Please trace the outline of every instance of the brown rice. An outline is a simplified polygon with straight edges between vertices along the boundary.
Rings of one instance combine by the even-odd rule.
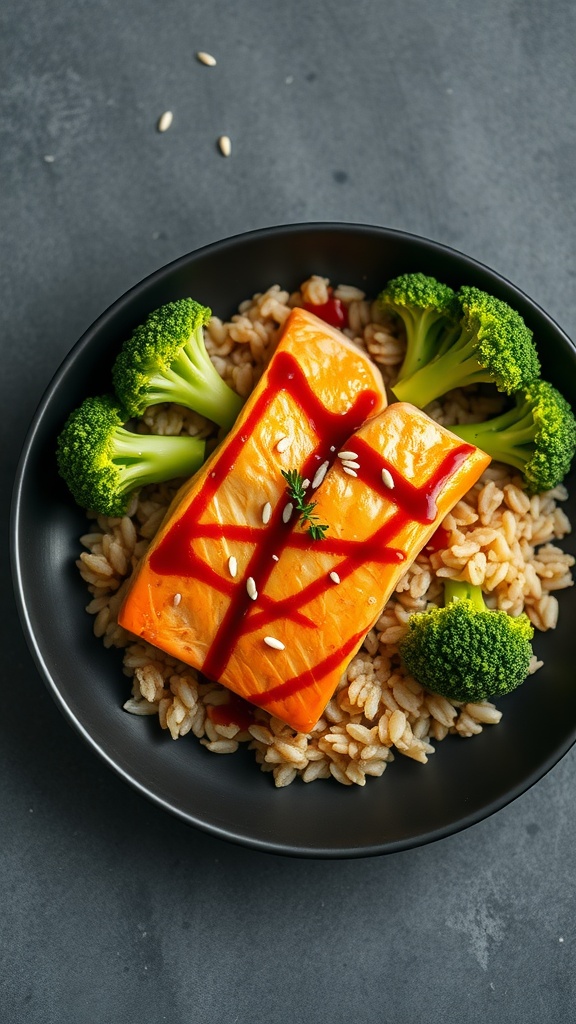
[[[94,616],[94,632],[106,646],[124,648],[124,672],[132,681],[132,693],[123,708],[134,715],[154,715],[175,740],[191,732],[211,753],[233,754],[241,743],[248,744],[262,770],[272,773],[276,787],[288,786],[298,775],[305,783],[331,776],[344,785],[365,785],[367,777],[381,775],[397,752],[424,764],[434,752],[434,743],[453,733],[467,738],[500,721],[502,712],[489,701],[463,705],[428,692],[402,670],[397,646],[411,615],[439,601],[444,578],[464,579],[483,588],[488,606],[517,615],[525,610],[537,630],[555,629],[558,617],[557,591],[572,585],[572,558],[555,543],[571,531],[570,523],[560,504],[568,498],[564,486],[529,498],[520,478],[505,466],[494,463],[443,522],[449,537],[444,549],[421,553],[407,572],[341,680],[320,721],[308,735],[299,734],[258,708],[247,731],[211,720],[210,709],[229,702],[230,692],[190,668],[125,632],[117,623],[117,614],[133,570],[160,525],[177,484],[143,488],[123,518],[94,517],[89,532],[80,539],[85,549],[77,563],[92,596],[86,610]],[[276,284],[243,303],[228,323],[214,316],[206,328],[206,345],[219,374],[243,397],[251,392],[273,351],[281,328],[292,307],[306,303],[323,304],[329,296],[330,281],[314,274],[292,295]],[[390,386],[403,356],[405,342],[400,329],[357,287],[339,284],[332,293],[347,306],[349,325],[345,333],[370,354]],[[474,389],[454,391],[427,411],[441,423],[477,421],[500,411],[501,397]],[[213,427],[203,417],[177,406],[159,406],[148,409],[139,428],[144,432],[210,437]],[[531,673],[543,664],[533,658]]]

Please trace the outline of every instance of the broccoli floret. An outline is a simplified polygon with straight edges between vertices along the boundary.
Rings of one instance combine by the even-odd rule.
[[[440,342],[445,343],[460,317],[460,309],[455,293],[450,287],[423,273],[403,274],[389,281],[378,297],[378,302],[383,311],[391,311],[400,317],[405,325],[407,342],[405,357],[398,373],[398,380],[411,375],[421,366],[427,363],[439,353]]]
[[[123,515],[128,507],[131,494],[136,488],[178,477],[190,476],[200,468],[205,458],[205,442],[193,437],[137,434],[123,428],[127,416],[111,396],[104,395],[87,399],[69,415],[57,443],[57,456],[59,471],[79,506],[101,514],[115,516]]]
[[[494,383],[499,390],[510,394],[522,388],[539,375],[540,366],[532,336],[521,316],[506,303],[474,287],[464,286],[457,292],[462,314],[459,327],[448,346],[439,355],[394,386],[393,390],[398,400],[410,402],[419,407],[423,407],[452,389],[482,382]]]
[[[127,411],[130,417],[141,416],[147,407],[166,402],[176,403],[200,413],[227,430],[232,426],[243,404],[243,400],[222,379],[208,356],[203,339],[203,326],[210,319],[211,310],[188,298],[168,303],[151,313],[124,344],[112,369],[114,387],[121,404]]]
[[[527,490],[532,493],[548,490],[560,483],[569,470],[572,459],[576,451],[576,420],[569,404],[554,386],[544,380],[538,379],[532,382],[515,396],[515,404],[511,409],[482,423],[452,426],[450,430],[464,440],[482,449],[494,459],[512,466],[522,472]]]
[[[485,604],[481,589],[466,583],[450,580],[445,583],[445,606],[412,615],[408,622],[408,631],[398,645],[405,668],[415,679],[432,692],[457,701],[472,702],[507,694],[520,685],[528,675],[532,652],[531,642],[534,630],[526,613],[514,618],[503,611],[489,610]]]

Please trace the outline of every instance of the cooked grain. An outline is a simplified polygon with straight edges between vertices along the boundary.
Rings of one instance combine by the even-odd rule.
[[[203,51],[199,51],[196,55],[198,60],[203,64],[211,67],[216,66],[216,59],[212,55],[208,53]]]
[[[165,111],[159,119],[157,127],[159,132],[163,133],[169,129],[172,123],[173,119],[173,113],[170,111]]]

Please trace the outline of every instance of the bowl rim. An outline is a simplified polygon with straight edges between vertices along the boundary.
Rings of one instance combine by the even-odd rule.
[[[383,239],[422,243],[439,253],[452,255],[509,287],[537,312],[576,354],[576,345],[558,323],[534,300],[501,273],[456,248],[412,232],[359,222],[309,221],[266,226],[220,238],[188,252],[154,270],[115,299],[86,329],[58,365],[39,400],[23,443],[13,484],[10,512],[10,554],[13,588],[20,621],[28,647],[41,677],[64,716],[87,744],[126,782],[154,804],[188,824],[214,837],[265,853],[315,859],[348,859],[386,855],[430,844],[465,830],[482,821],[516,800],[550,772],[576,743],[576,722],[569,738],[532,772],[504,794],[454,822],[424,832],[417,837],[360,847],[325,848],[289,845],[282,842],[251,837],[196,816],[156,793],[124,769],[91,734],[69,706],[60,691],[57,680],[49,669],[34,632],[26,603],[24,576],[21,554],[21,524],[24,488],[29,464],[48,409],[61,380],[98,333],[141,292],[169,277],[190,261],[241,245],[248,241],[315,231],[377,235]]]

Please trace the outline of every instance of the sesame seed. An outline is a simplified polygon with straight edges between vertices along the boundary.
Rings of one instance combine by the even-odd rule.
[[[292,442],[292,438],[288,436],[282,436],[278,441],[276,445],[276,450],[280,453],[284,452],[291,446]]]
[[[206,52],[200,51],[196,54],[197,59],[203,64],[211,67],[216,66],[217,61],[212,55]]]
[[[376,603],[376,597],[374,596],[370,596],[368,599],[368,604],[372,605]]]
[[[275,554],[273,554],[272,557],[273,560],[277,562],[279,560],[279,556],[278,556]]]
[[[329,577],[335,584],[339,584],[341,581],[340,577],[336,571],[332,571],[331,573],[330,571]]]
[[[344,460],[357,459],[358,457],[357,453],[350,451],[346,450],[338,452],[338,458]]]
[[[181,593],[176,593],[173,598],[173,606],[176,607],[180,604],[182,597]]]
[[[382,472],[382,480],[385,486],[390,489],[393,489],[395,485],[394,480],[389,470],[383,467]]]
[[[328,470],[329,466],[329,461],[327,460],[323,462],[316,472],[313,478],[312,483],[313,488],[315,489],[320,486]]]
[[[231,141],[229,137],[225,135],[221,135],[218,140],[218,145],[221,152],[224,157],[228,157],[231,153]]]
[[[307,478],[303,481],[302,486],[302,487],[305,491],[310,485],[311,481]]]
[[[235,556],[230,556],[228,562],[228,566],[231,577],[236,577],[237,573],[237,560]]]
[[[265,525],[269,523],[271,517],[272,511],[272,507],[270,502],[266,502],[262,510],[262,521]]]
[[[253,577],[248,577],[246,584],[246,588],[248,595],[252,600],[256,600],[258,596],[256,585]]]
[[[360,469],[360,463],[356,461],[348,460],[342,460],[342,466],[351,469]]]
[[[173,113],[168,110],[163,113],[159,119],[157,129],[159,132],[163,132],[167,131],[170,127],[172,123],[173,119]]]
[[[285,505],[282,515],[283,523],[288,523],[293,511],[293,504],[294,503],[290,502]]]
[[[335,446],[330,446],[330,452],[335,452],[336,450]]]
[[[264,643],[270,647],[277,650],[284,650],[285,646],[282,642],[273,637],[267,636],[264,639]]]
[[[346,466],[343,466],[343,472],[353,477],[357,477],[357,472],[353,469]]]

